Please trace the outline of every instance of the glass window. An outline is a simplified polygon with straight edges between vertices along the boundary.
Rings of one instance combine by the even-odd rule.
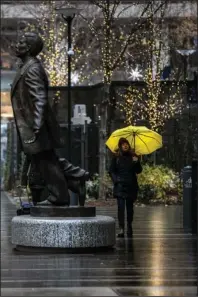
[[[13,113],[10,98],[10,89],[11,89],[10,85],[13,81],[15,76],[16,71],[6,71],[2,70],[1,73],[1,118],[6,118],[13,117]]]
[[[11,91],[9,90],[11,89],[10,85],[13,81],[16,73],[17,72],[8,70],[7,71],[2,70],[1,73],[1,92]]]
[[[16,63],[14,58],[12,57],[7,53],[2,53],[1,51],[1,60],[0,64],[1,62],[0,66],[2,70],[12,70],[16,69]]]

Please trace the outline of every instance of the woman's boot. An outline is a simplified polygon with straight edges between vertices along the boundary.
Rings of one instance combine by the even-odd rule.
[[[132,224],[128,224],[127,229],[127,236],[128,238],[132,238],[133,237],[133,233]]]
[[[124,227],[120,227],[119,230],[118,234],[117,235],[118,238],[124,238]]]

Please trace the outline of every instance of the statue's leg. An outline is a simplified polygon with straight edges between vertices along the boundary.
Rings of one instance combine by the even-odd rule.
[[[64,172],[64,174],[67,179],[71,179],[80,180],[82,179],[87,180],[89,179],[89,173],[87,172],[83,169],[68,162],[69,161],[63,158],[62,158],[58,160],[60,161],[59,162],[60,166]]]
[[[85,180],[81,179],[67,179],[68,185],[69,190],[70,190],[75,193],[78,194],[79,198],[79,204],[80,206],[84,206],[86,197],[86,185]]]
[[[59,159],[60,166],[62,169],[64,173],[65,177],[68,182],[68,188],[73,192],[78,194],[79,196],[79,202],[80,206],[84,206],[86,197],[86,182],[89,178],[89,173],[79,167],[77,167],[72,164],[68,162],[68,160],[61,158],[63,159]]]
[[[31,194],[32,196],[32,200],[34,205],[38,205],[36,204],[44,201],[47,200],[49,196],[49,192],[47,188],[47,187],[40,188],[34,187],[30,187]]]
[[[28,173],[29,167],[31,163],[31,157],[27,155],[26,154],[25,159],[22,166],[21,177],[21,181],[20,183],[22,187],[27,187],[28,181]]]
[[[32,155],[32,159],[34,163],[41,175],[50,191],[53,195],[48,198],[48,199],[52,204],[59,205],[69,205],[69,194],[68,189],[67,182],[64,176],[64,174],[60,167],[57,157],[54,151],[50,150],[52,151],[47,151]]]
[[[31,194],[32,198],[32,201],[35,206],[37,205],[37,203],[41,202],[41,198],[43,190],[39,189],[37,189],[30,187]]]
[[[28,157],[29,161],[30,159],[31,165],[29,169],[26,174],[28,173],[28,183],[31,193],[33,204],[35,205],[40,202],[47,200],[49,193],[44,181],[41,176],[40,172],[38,172],[37,168],[34,163],[31,157],[31,160],[29,155]]]

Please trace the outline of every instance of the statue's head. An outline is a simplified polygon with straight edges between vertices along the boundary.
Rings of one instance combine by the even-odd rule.
[[[22,58],[26,56],[30,56],[35,57],[42,51],[43,47],[43,41],[40,36],[36,33],[31,32],[27,32],[22,35],[21,36],[15,47],[15,55],[20,58]]]

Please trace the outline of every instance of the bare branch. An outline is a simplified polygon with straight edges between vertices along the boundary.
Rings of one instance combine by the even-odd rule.
[[[118,7],[121,1],[119,0],[117,1],[115,0],[112,10],[110,17],[110,20],[112,20],[115,14],[116,10]]]
[[[118,13],[117,18],[119,18],[122,13],[132,7],[134,5],[130,5],[124,8]]]
[[[100,3],[100,1],[94,0],[90,0],[90,3],[95,5],[100,8],[100,9],[104,11],[105,7],[105,6]]]
[[[143,10],[141,14],[140,18],[144,16],[144,15],[149,9],[153,2],[153,0],[150,0],[147,4],[147,5]]]
[[[112,67],[111,70],[114,70],[116,68],[123,57],[127,48],[129,44],[132,40],[133,39],[133,35],[138,29],[144,25],[146,25],[151,17],[152,17],[164,6],[166,1],[161,3],[149,17],[144,20],[140,19],[142,18],[150,6],[152,1],[149,1],[149,2],[146,7],[143,11],[139,20],[141,20],[141,22],[131,29],[131,30],[130,34],[129,34],[124,46],[120,53],[120,54],[117,58]]]
[[[98,37],[97,37],[99,34],[95,27],[92,25],[92,21],[90,24],[89,20],[80,13],[79,12],[79,16],[84,20],[85,20],[85,21],[91,30],[93,30],[95,34],[96,39],[98,39]]]

